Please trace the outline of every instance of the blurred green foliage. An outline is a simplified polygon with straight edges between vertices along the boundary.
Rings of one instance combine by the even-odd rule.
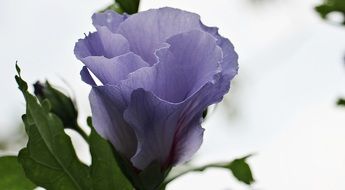
[[[30,181],[26,178],[22,168],[20,164],[19,164],[16,156],[3,156],[5,157],[0,157],[0,175],[1,173],[0,182],[0,189],[3,190],[31,190],[35,188],[36,186]]]
[[[138,12],[140,0],[116,0],[116,3],[118,3],[123,11],[129,14],[134,14]]]
[[[120,7],[118,3],[114,2],[114,3],[108,6],[99,12],[104,12],[108,10],[111,10],[120,14],[123,14],[124,12],[121,7]]]
[[[115,0],[113,4],[110,5],[104,9],[99,12],[103,12],[107,10],[112,10],[120,14],[126,13],[129,14],[133,14],[137,13],[139,8],[140,0]]]
[[[338,99],[337,104],[337,105],[341,106],[345,106],[345,99],[342,98]]]
[[[338,12],[342,14],[343,14],[344,17],[345,18],[345,4],[345,0],[324,0],[323,4],[316,6],[315,9],[320,15],[322,18],[326,19],[328,14],[334,12]],[[344,18],[343,23],[341,24],[345,25],[345,20]]]
[[[20,148],[24,147],[27,141],[27,136],[25,133],[24,126],[22,123],[22,122],[17,125],[15,130],[11,133],[9,135],[7,138],[4,138],[0,140],[0,151],[11,151],[18,150],[18,148]]]

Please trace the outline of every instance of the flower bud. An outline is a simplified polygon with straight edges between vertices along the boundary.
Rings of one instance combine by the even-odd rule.
[[[33,85],[34,87],[34,93],[41,103],[45,100],[48,100],[50,104],[50,111],[61,119],[65,128],[69,128],[73,129],[77,128],[77,121],[78,113],[75,107],[76,107],[72,99],[60,91],[54,88],[50,85],[48,81],[46,81],[44,85],[40,82],[38,81]]]

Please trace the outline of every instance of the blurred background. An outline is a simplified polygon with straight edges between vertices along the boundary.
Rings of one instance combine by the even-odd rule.
[[[322,20],[313,8],[322,2],[317,0],[178,0],[141,0],[140,10],[169,6],[198,13],[206,25],[219,27],[221,34],[232,41],[239,56],[240,69],[225,100],[209,115],[204,125],[206,129],[203,146],[193,160],[196,165],[218,161],[226,161],[252,153],[256,154],[248,160],[252,168],[257,183],[250,187],[240,184],[227,171],[211,169],[204,173],[191,173],[175,181],[169,186],[167,190],[186,190],[190,189],[207,190],[240,190],[244,189],[267,190],[306,190],[344,190],[345,183],[345,108],[336,106],[336,100],[345,94],[345,69],[344,65],[345,45],[345,28],[336,22],[342,22],[343,15],[336,13],[329,15],[330,21]],[[37,80],[48,80],[78,100],[80,123],[84,125],[86,116],[91,115],[88,100],[89,87],[81,81],[79,75],[82,63],[76,60],[73,53],[74,43],[86,33],[94,30],[91,21],[91,15],[111,4],[112,0],[62,0],[58,1],[36,0],[0,0],[0,78],[1,82],[0,97],[0,155],[15,154],[26,142],[20,118],[24,112],[25,104],[14,80],[15,70],[15,60],[19,61],[24,78],[33,83]],[[80,157],[85,163],[91,163],[87,147],[82,138],[72,131],[68,131]]]

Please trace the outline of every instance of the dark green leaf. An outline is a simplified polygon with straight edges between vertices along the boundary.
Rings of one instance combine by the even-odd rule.
[[[15,67],[18,74],[20,77],[21,71],[21,70],[19,66],[18,65],[18,61],[16,61]]]
[[[130,160],[127,159],[120,154],[112,147],[113,153],[114,156],[119,166],[123,173],[131,183],[134,188],[135,189],[139,190],[143,190],[143,186],[138,173],[138,170],[135,169],[130,161]]]
[[[254,181],[250,167],[247,163],[246,160],[246,159],[251,156],[247,156],[239,159],[236,159],[226,166],[226,168],[230,169],[233,174],[238,180],[247,184],[252,184]]]
[[[22,166],[19,164],[16,156],[7,156],[3,157],[0,157],[0,189],[5,190],[31,190],[33,189],[37,186],[27,179],[24,173]]]
[[[345,106],[345,99],[342,98],[338,99],[337,104],[337,105],[341,106]]]
[[[123,190],[133,190],[132,186],[125,176],[123,175],[121,170],[118,165],[113,154],[112,148],[110,144],[100,136],[98,135],[96,131],[92,128],[90,119],[87,120],[91,128],[90,142],[90,150],[92,158],[91,173],[91,177],[93,181],[93,185],[94,189],[99,190],[112,190],[116,189]]]
[[[18,73],[18,77],[16,74],[15,79],[16,81],[19,86],[19,89],[22,91],[27,91],[28,87],[26,82],[22,80],[21,76],[20,78],[21,74],[21,70],[16,61],[16,65],[15,65],[17,73]]]
[[[88,167],[79,161],[71,143],[70,137],[65,134],[62,122],[58,117],[53,114],[48,112],[38,103],[37,99],[24,88],[27,84],[18,73],[16,79],[26,101],[26,114],[22,116],[29,139],[27,147],[20,151],[18,158],[24,169],[26,176],[37,185],[50,190],[58,190],[62,189],[67,190],[84,190],[91,189],[91,182]]]
[[[162,189],[162,184],[164,180],[170,171],[170,168],[166,170],[162,171],[160,164],[158,163],[153,162],[143,171],[139,174],[139,177],[141,181],[141,188],[146,190],[157,189]]]
[[[345,1],[343,0],[324,0],[323,4],[316,6],[315,9],[320,15],[322,18],[326,18],[329,13],[334,12],[339,12],[343,14],[345,18]],[[344,26],[345,24],[345,19],[343,22]]]
[[[129,14],[133,14],[138,12],[138,11],[140,0],[116,0],[116,1],[123,11]]]
[[[114,3],[110,5],[104,9],[99,12],[104,12],[108,10],[112,10],[120,14],[123,14],[124,12],[118,4],[119,3],[114,2],[116,3]]]

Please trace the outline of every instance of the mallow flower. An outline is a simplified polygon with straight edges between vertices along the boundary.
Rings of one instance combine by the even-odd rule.
[[[103,13],[96,13],[92,17],[96,32],[90,33],[76,43],[74,52],[77,58],[85,65],[81,71],[82,80],[93,87],[89,95],[93,119],[93,124],[98,133],[111,142],[116,151],[124,158],[138,171],[143,171],[153,163],[158,163],[162,171],[175,165],[189,160],[202,144],[204,130],[201,126],[203,111],[210,105],[220,102],[225,94],[229,91],[231,81],[238,72],[237,55],[230,41],[218,34],[218,29],[214,27],[207,27],[200,20],[199,15],[173,8],[161,8],[148,10],[132,15],[121,15],[111,11]]]

